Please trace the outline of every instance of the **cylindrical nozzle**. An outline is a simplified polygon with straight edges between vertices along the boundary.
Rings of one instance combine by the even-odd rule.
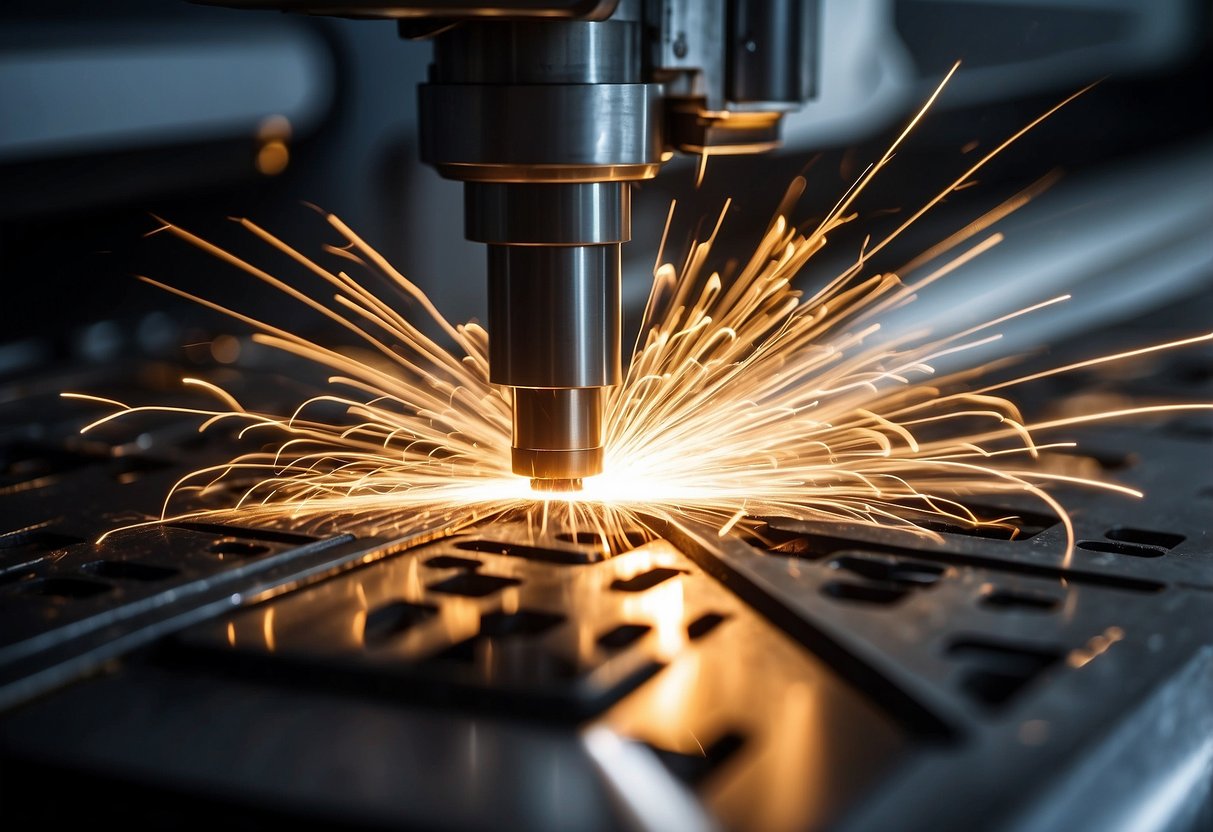
[[[512,465],[514,472],[538,480],[578,480],[601,472],[603,460],[603,436],[602,431],[603,389],[598,387],[576,388],[519,388],[513,390],[513,434]]]
[[[490,381],[515,387],[554,388],[588,388],[614,385],[620,382],[620,248],[618,244],[591,246],[488,246],[490,353]]]
[[[622,183],[588,183],[580,184],[476,184],[468,186],[468,236],[488,242],[490,354],[491,381],[514,388],[513,470],[542,484],[574,482],[602,471],[604,388],[620,383],[620,242],[627,237],[629,223],[627,190]]]

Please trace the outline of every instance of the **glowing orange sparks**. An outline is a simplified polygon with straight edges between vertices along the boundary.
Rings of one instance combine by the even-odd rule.
[[[318,297],[169,222],[157,229],[188,242],[330,320],[378,355],[368,361],[159,282],[147,282],[223,313],[253,329],[253,340],[328,369],[328,390],[283,414],[253,412],[210,381],[185,379],[214,398],[214,407],[139,407],[101,396],[67,393],[112,409],[83,430],[142,411],[197,417],[200,430],[236,425],[241,436],[272,434],[275,445],[184,476],[165,499],[164,516],[287,520],[301,524],[335,522],[406,534],[439,516],[458,524],[508,510],[528,516],[537,534],[589,530],[607,545],[652,520],[709,520],[724,534],[753,516],[869,523],[934,537],[921,524],[936,518],[963,525],[1006,525],[1011,518],[978,518],[963,503],[973,494],[1028,494],[1050,507],[1074,538],[1064,507],[1046,489],[1057,482],[1140,497],[1123,485],[1051,472],[1041,465],[1040,450],[1073,446],[1057,431],[1095,422],[1180,410],[1213,410],[1212,404],[1149,405],[1029,423],[1011,400],[993,393],[1039,378],[1212,340],[1212,333],[1103,356],[996,383],[972,384],[988,366],[941,374],[934,368],[939,359],[996,341],[996,328],[1069,298],[1067,294],[1007,313],[982,325],[951,333],[885,334],[879,322],[967,262],[1000,243],[1000,234],[977,237],[1053,181],[1049,176],[966,226],[895,273],[864,275],[867,262],[949,194],[966,186],[988,161],[1075,96],[1061,102],[989,152],[882,239],[867,242],[853,264],[806,297],[792,283],[834,230],[854,219],[853,204],[941,93],[943,82],[881,158],[869,166],[818,225],[804,234],[786,219],[805,183],[797,178],[749,259],[730,276],[711,271],[708,264],[729,203],[705,241],[692,243],[680,268],[661,261],[674,209],[667,220],[640,335],[624,383],[610,392],[606,417],[606,471],[578,493],[538,495],[510,471],[510,391],[488,382],[488,334],[478,324],[451,325],[419,290],[335,216],[324,216],[343,244],[325,249],[339,261],[325,267],[248,220],[237,220],[252,235],[323,281],[332,297]],[[242,476],[254,479],[235,504],[221,509],[191,507],[191,500]],[[398,312],[405,300],[419,307],[457,349],[452,352]],[[921,277],[916,270],[946,255],[952,259]],[[336,405],[345,416],[322,419],[320,409]],[[265,621],[265,639],[272,644],[272,621]]]

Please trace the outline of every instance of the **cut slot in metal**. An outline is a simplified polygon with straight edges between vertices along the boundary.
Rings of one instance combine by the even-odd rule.
[[[643,624],[633,624],[625,623],[615,627],[601,635],[597,640],[598,644],[606,649],[615,650],[622,649],[632,644],[641,638],[651,630],[651,626]]]
[[[924,548],[918,549],[902,546],[840,537],[824,534],[779,530],[790,536],[797,536],[804,539],[803,548],[813,552],[809,559],[818,560],[827,555],[833,555],[856,550],[909,557],[918,560],[929,560],[949,564],[971,566],[997,572],[1020,574],[1091,585],[1101,585],[1135,592],[1152,593],[1162,591],[1167,585],[1158,581],[1092,571],[1047,566],[990,555]],[[765,551],[783,556],[800,557],[787,551],[781,551],[767,547]],[[1108,546],[1121,545],[1103,541],[1094,541]]]
[[[1158,547],[1170,550],[1185,540],[1185,536],[1180,534],[1124,527],[1117,527],[1106,532],[1105,537],[1114,541]]]
[[[484,565],[481,561],[474,559],[448,555],[441,555],[424,560],[424,565],[430,568],[439,569],[447,569],[476,570]]]
[[[576,679],[579,673],[575,664],[538,647],[512,645],[504,647],[494,642],[492,648],[488,647],[489,642],[481,639],[469,639],[444,650],[427,660],[431,665],[451,665],[477,669],[485,680],[500,684],[511,685],[542,686],[555,681],[566,682]]]
[[[582,531],[575,533],[562,532],[555,535],[556,539],[566,542],[581,545],[603,547],[603,537],[596,532]],[[651,540],[651,536],[639,530],[629,530],[622,536],[627,548],[613,548],[612,553],[616,555],[620,554],[643,545]],[[608,541],[616,545],[620,542],[617,537],[608,536]]]
[[[27,593],[62,599],[71,599],[75,600],[89,598],[107,593],[114,589],[113,585],[106,583],[78,578],[59,577],[38,579],[25,584],[23,588]]]
[[[977,502],[966,501],[963,507],[981,522],[977,524],[971,524],[958,518],[948,518],[918,511],[928,507],[916,502],[906,502],[897,514],[924,529],[946,534],[954,534],[993,540],[1027,540],[1056,525],[1059,521],[1056,516],[1020,508],[1014,509]]]
[[[501,612],[492,612],[481,617],[479,631],[481,637],[497,638],[515,636],[533,636],[538,635],[564,622],[564,615],[526,609],[511,613]]]
[[[727,732],[711,743],[703,746],[702,752],[686,753],[650,746],[661,761],[675,776],[689,785],[698,786],[713,772],[717,770],[743,747],[746,739],[738,732]]]
[[[1165,556],[1166,550],[1156,546],[1147,546],[1107,540],[1082,540],[1076,544],[1078,548],[1088,551],[1129,556],[1141,558],[1155,558]]]
[[[846,570],[865,579],[914,587],[926,587],[936,584],[947,570],[938,564],[862,554],[842,555],[832,560],[829,565],[833,569]]]
[[[658,567],[628,579],[617,579],[610,584],[612,589],[625,592],[641,592],[646,591],[670,579],[683,574],[682,570]]]
[[[1014,611],[1049,612],[1057,608],[1060,602],[1057,598],[1044,594],[998,588],[990,588],[982,593],[980,602],[983,607],[1000,611]]]
[[[110,579],[138,581],[151,583],[169,579],[180,574],[179,570],[169,567],[132,561],[101,560],[90,563],[84,566],[82,570],[97,576]]]
[[[0,550],[19,549],[25,552],[35,552],[42,553],[60,550],[69,546],[84,542],[83,538],[42,529],[23,529],[0,535]]]
[[[380,646],[435,615],[438,609],[430,605],[415,604],[403,601],[394,601],[375,608],[366,617],[363,632],[363,643],[369,647]]]
[[[519,585],[522,581],[512,578],[484,574],[476,572],[465,572],[429,586],[428,589],[433,592],[471,597],[485,597],[498,592],[506,588]]]
[[[915,522],[921,528],[938,533],[945,534],[961,535],[996,540],[1011,540],[1022,539],[1017,529],[999,525],[999,526],[982,525],[968,526],[937,520],[920,520]]]
[[[947,656],[965,666],[960,678],[960,686],[968,695],[987,708],[996,709],[1006,704],[1045,670],[1060,660],[1061,650],[1009,644],[980,637],[969,637],[953,641],[947,648]]]
[[[298,546],[317,541],[320,538],[310,535],[281,531],[274,529],[247,527],[194,521],[176,521],[163,524],[168,527],[226,538],[232,538]]]
[[[824,595],[838,600],[883,606],[895,604],[905,598],[910,593],[904,586],[884,583],[856,583],[841,581],[831,581],[821,586],[821,591]]]
[[[687,627],[687,633],[690,640],[697,640],[705,636],[726,620],[727,616],[719,613],[709,612],[692,621]]]
[[[495,679],[506,680],[516,677],[520,680],[567,679],[577,675],[577,668],[566,659],[554,655],[531,640],[564,622],[564,616],[533,610],[521,610],[512,613],[494,612],[481,616],[479,634],[444,649],[426,661],[434,663],[476,666]]]
[[[546,548],[486,539],[466,539],[454,543],[455,547],[462,550],[516,557],[534,561],[565,565],[586,565],[604,560],[606,555],[602,552],[585,549],[579,550]]]
[[[807,535],[778,528],[769,525],[756,532],[741,532],[741,536],[746,542],[755,547],[777,555],[808,560],[820,560],[835,551],[820,545],[816,539]]]

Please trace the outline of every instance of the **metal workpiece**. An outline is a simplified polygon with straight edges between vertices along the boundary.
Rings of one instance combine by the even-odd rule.
[[[465,234],[468,239],[484,243],[508,245],[588,245],[628,242],[631,236],[631,189],[625,182],[601,182],[560,184],[548,183],[496,183],[470,182],[465,185]]]
[[[913,731],[717,583],[683,553],[663,540],[643,542],[608,559],[599,545],[535,538],[524,525],[500,523],[490,532],[456,536],[379,561],[374,569],[335,577],[322,585],[214,618],[183,633],[176,647],[187,663],[178,701],[190,713],[213,687],[191,665],[212,666],[257,686],[275,678],[283,685],[253,706],[218,707],[207,739],[216,746],[247,739],[257,720],[294,721],[311,705],[327,717],[320,724],[269,742],[255,762],[239,759],[215,777],[225,786],[243,779],[260,785],[266,769],[281,772],[291,798],[307,789],[324,814],[359,822],[374,816],[393,828],[645,829],[818,828],[835,819],[908,756]],[[68,729],[87,745],[89,735],[130,732],[148,744],[117,743],[102,755],[124,771],[138,752],[157,760],[155,776],[174,776],[189,768],[189,726],[176,709],[148,709],[122,697],[122,687],[102,680]],[[630,806],[606,798],[604,785],[637,768],[646,774],[645,791],[619,796],[631,801],[700,806],[694,826],[627,823]],[[608,732],[631,751],[623,756],[554,748],[558,737],[587,741],[593,733]],[[23,746],[54,711],[41,707],[16,724],[0,724],[0,745]],[[341,767],[354,771],[408,772],[406,777],[368,777],[354,790],[346,779],[325,774]],[[696,787],[716,777],[732,786],[703,807]],[[72,730],[111,707],[117,712],[92,732]],[[378,691],[382,704],[352,699],[341,691]],[[456,730],[468,718],[475,730]]]
[[[86,416],[51,390],[112,389],[160,378],[148,364],[122,369],[90,363],[73,371],[55,365],[0,383],[9,403],[40,389],[0,435],[0,793],[6,820],[16,827],[120,819],[153,828],[170,816],[272,829],[307,820],[320,829],[804,829],[828,832],[1074,829],[1206,830],[1213,813],[1207,773],[1213,733],[1213,535],[1209,531],[1208,418],[1082,430],[1073,460],[1146,495],[1141,499],[1067,490],[1056,495],[1072,514],[1076,548],[1065,558],[1066,527],[1048,508],[1013,494],[964,499],[978,516],[1013,518],[1004,530],[932,523],[937,540],[864,524],[811,522],[776,516],[730,528],[642,516],[608,541],[586,526],[516,520],[454,504],[415,537],[398,540],[394,517],[335,513],[313,523],[246,516],[241,526],[198,518],[112,533],[117,517],[156,516],[166,491],[188,471],[223,464],[246,445],[184,417],[157,425],[120,457],[101,452],[75,434]],[[1213,352],[1147,355],[1135,372],[1108,374],[1078,385],[1047,379],[1021,403],[1031,415],[1089,395],[1211,400]],[[519,426],[565,424],[535,412],[600,392],[519,389]],[[1142,327],[1191,329],[1208,318],[1208,292],[1137,320]],[[1049,365],[1112,351],[1124,336],[1118,327],[1056,343]],[[296,366],[280,358],[280,389],[257,375],[233,376],[231,394],[291,396]],[[237,480],[198,496],[198,507],[229,506],[250,484]],[[576,485],[567,468],[537,470],[548,492]],[[535,463],[580,461],[590,450],[534,455]],[[77,799],[46,801],[47,784]]]

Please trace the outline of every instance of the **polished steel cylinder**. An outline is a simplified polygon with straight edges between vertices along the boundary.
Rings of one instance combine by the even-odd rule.
[[[483,24],[465,24],[451,28],[435,41],[434,66],[431,81],[444,84],[617,84],[637,81],[641,57],[640,27],[636,21],[614,19],[603,21],[577,21],[561,23],[556,38],[550,21],[501,21]]]
[[[577,184],[472,182],[465,188],[466,236],[488,243],[490,362],[490,381],[514,388],[512,470],[539,482],[574,481],[601,471],[603,452],[602,415],[605,388],[620,382],[620,244],[630,236],[630,196],[627,184],[607,182]]]
[[[620,246],[616,244],[586,246],[489,246],[488,264],[489,278],[490,381],[515,387],[550,388],[606,387],[621,381],[620,342]]]
[[[602,431],[603,389],[598,387],[580,388],[530,388],[520,387],[513,390],[513,434],[512,465],[514,472],[540,480],[574,480],[601,471],[603,458]]]
[[[468,239],[491,244],[510,245],[588,245],[627,242],[630,238],[630,189],[625,182],[595,182],[578,184],[469,182],[465,187],[465,234]]]
[[[662,116],[659,84],[424,84],[418,89],[422,113],[442,114],[440,118],[425,118],[421,122],[420,153],[422,160],[434,166],[442,175],[452,179],[512,182],[543,181],[560,182],[625,181],[655,177],[663,156],[658,131]]]
[[[726,33],[726,51],[725,96],[734,108],[740,110],[764,110],[774,112],[798,109],[809,96],[808,85],[814,75],[809,69],[815,37],[806,34],[817,22],[817,0],[730,0]]]
[[[640,26],[637,20],[615,19],[595,22],[528,22],[464,23],[435,38],[435,59],[428,82],[419,87],[421,158],[445,176],[466,181],[521,182],[581,182],[626,181],[655,177],[662,161],[660,84],[641,82]]]

